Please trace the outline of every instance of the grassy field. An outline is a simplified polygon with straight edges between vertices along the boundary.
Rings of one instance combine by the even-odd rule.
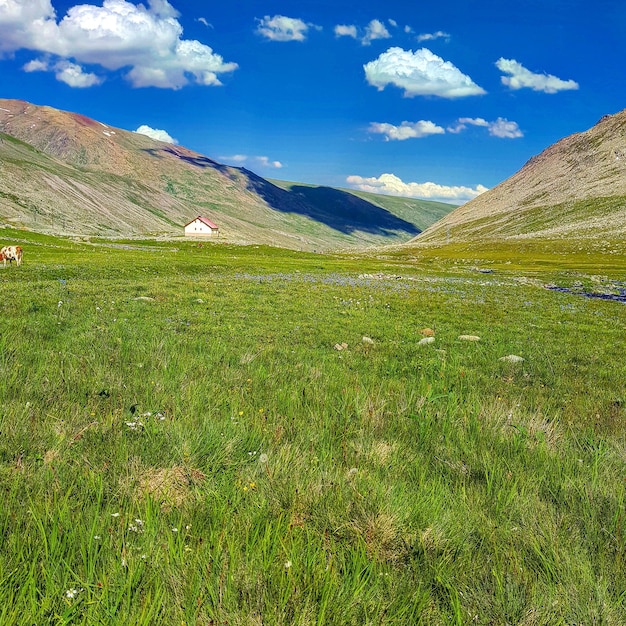
[[[608,289],[623,274],[618,268],[606,277],[550,266],[525,270],[522,263],[483,275],[468,263],[443,256],[365,258],[302,254],[269,248],[146,242],[76,243],[20,233],[25,264],[0,271],[0,624],[5,625],[367,625],[622,625],[626,614],[626,429],[625,305],[545,290],[541,283],[578,281]],[[513,354],[524,361],[501,360]]]

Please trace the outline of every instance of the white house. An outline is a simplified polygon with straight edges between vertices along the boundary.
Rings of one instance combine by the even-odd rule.
[[[214,223],[205,217],[199,216],[184,226],[184,232],[185,236],[219,236],[219,227]]]

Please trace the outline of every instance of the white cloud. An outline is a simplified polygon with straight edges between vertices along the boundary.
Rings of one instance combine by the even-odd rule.
[[[523,133],[516,122],[507,120],[508,119],[499,117],[495,122],[491,122],[489,128],[489,133],[495,137],[504,138],[518,138],[523,137]]]
[[[236,155],[224,156],[219,156],[218,159],[223,162],[249,166],[250,167],[259,167],[279,169],[283,167],[283,165],[280,161],[272,160],[266,156],[251,156],[243,154],[234,154]]]
[[[94,75],[84,71],[81,66],[87,64],[96,65],[111,71],[129,67],[126,77],[135,87],[150,86],[178,89],[192,82],[204,85],[220,85],[218,74],[233,72],[237,67],[237,63],[228,63],[208,46],[197,41],[181,39],[183,30],[177,18],[179,13],[165,0],[149,0],[147,9],[143,4],[136,5],[125,0],[104,0],[102,6],[83,4],[70,7],[64,17],[57,23],[56,14],[49,0],[0,0],[0,52],[11,53],[19,49],[31,50],[55,56],[77,67],[73,70],[58,71],[56,64],[50,63],[49,68],[62,80],[84,83],[85,77]]]
[[[207,19],[203,17],[199,17],[201,18],[197,18],[197,21],[203,24],[207,27],[209,28],[213,28],[213,24],[209,23]]]
[[[499,117],[494,121],[490,122],[482,118],[465,118],[459,118],[454,126],[448,127],[448,132],[456,134],[461,132],[466,129],[468,125],[487,128],[490,135],[495,137],[513,139],[523,137],[523,133],[516,122],[507,120],[506,118]]]
[[[474,95],[479,95],[487,93],[451,63],[444,60],[427,49],[423,48],[414,52],[404,50],[398,47],[392,47],[376,59],[363,66],[368,83],[382,91],[387,84],[392,84],[404,90],[404,95],[409,98],[418,95],[428,96],[432,95],[450,99]]]
[[[178,143],[175,139],[170,136],[165,130],[158,129],[154,129],[146,125],[140,125],[135,132],[139,134],[145,135],[153,139],[167,143],[174,144],[174,145]]]
[[[45,60],[41,59],[34,59],[24,65],[22,69],[28,73],[32,72],[41,71],[49,71],[50,67],[49,63]]]
[[[75,88],[85,88],[101,84],[104,80],[93,73],[85,72],[81,66],[64,59],[58,61],[53,63],[48,59],[34,59],[24,65],[22,69],[26,72],[44,71],[45,72],[49,71],[54,72],[57,80]]]
[[[283,167],[283,164],[279,161],[275,160],[271,160],[266,156],[258,156],[253,158],[260,166],[279,169]]]
[[[431,182],[419,183],[413,182],[405,183],[398,176],[386,173],[377,178],[373,177],[365,178],[356,175],[348,176],[346,180],[353,188],[374,193],[390,195],[425,199],[456,203],[469,201],[487,190],[483,185],[478,185],[474,188],[462,186],[444,186]]]
[[[501,77],[502,83],[512,89],[517,90],[523,88],[529,88],[535,91],[541,91],[546,93],[553,94],[565,90],[577,90],[580,86],[573,80],[562,80],[553,75],[534,73],[527,69],[515,60],[501,58],[496,62],[496,66],[504,73],[510,75]]]
[[[372,19],[365,29],[365,35],[361,41],[363,45],[370,45],[373,40],[386,39],[392,37],[381,21],[376,19]]]
[[[376,133],[385,135],[385,140],[404,140],[414,138],[421,138],[435,134],[444,134],[446,130],[430,121],[421,120],[414,123],[404,121],[398,126],[387,123],[382,123],[372,122],[368,129],[370,133]]]
[[[437,31],[433,33],[424,33],[417,36],[417,41],[420,42],[426,41],[430,41],[442,38],[448,40],[450,39],[451,35],[448,33],[441,31]]]
[[[100,84],[104,81],[95,74],[90,72],[85,72],[81,66],[66,60],[62,60],[54,65],[56,79],[65,83],[71,87],[80,88],[85,88]]]
[[[370,45],[372,41],[391,38],[391,36],[384,24],[379,19],[372,19],[365,28],[365,33],[360,38],[362,45]],[[334,28],[335,37],[348,36],[359,40],[359,29],[354,25],[336,25]],[[390,24],[395,26],[394,20],[389,20]]]
[[[334,32],[336,37],[345,36],[351,37],[355,39],[357,38],[357,27],[354,25],[336,25],[334,28]]]
[[[270,40],[283,42],[290,41],[305,41],[310,25],[297,18],[292,18],[280,15],[276,15],[272,17],[266,16],[262,19],[258,19],[259,24],[257,28],[258,33]]]
[[[239,154],[234,154],[236,155],[226,156],[221,156],[217,158],[221,161],[230,162],[241,163],[245,162],[248,158],[248,156],[247,155]]]

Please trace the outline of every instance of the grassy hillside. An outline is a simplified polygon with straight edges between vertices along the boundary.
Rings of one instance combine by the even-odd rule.
[[[20,231],[25,264],[0,271],[0,489],[0,623],[15,626],[38,624],[162,624],[301,625],[624,624],[626,575],[624,422],[626,390],[623,355],[626,306],[542,288],[546,282],[604,290],[619,288],[619,279],[604,277],[602,268],[519,267],[483,275],[443,258],[414,258],[398,254],[387,259],[300,253],[263,246],[197,245],[188,242],[118,241],[79,243]],[[7,244],[16,230],[0,232]]]
[[[257,243],[303,250],[322,250],[408,241],[438,217],[454,207],[448,205],[431,206],[415,204],[416,210],[406,211],[403,205],[383,204],[358,197],[345,191],[301,186],[292,190],[280,187],[243,168],[229,167],[183,147],[155,141],[145,136],[115,128],[80,115],[13,100],[0,100],[0,220],[12,226],[56,234],[127,237],[160,236],[174,237],[182,235],[183,225],[198,215],[205,215],[220,225],[220,240],[232,243]]]
[[[306,184],[275,180],[270,181],[277,186],[297,194],[320,206],[324,206],[336,215],[354,219],[358,217],[360,211],[366,220],[372,206],[382,208],[392,216],[414,225],[417,230],[421,231],[427,228],[454,210],[455,205],[412,198],[398,197],[349,189],[338,189]],[[345,194],[361,199],[364,202],[358,203]],[[393,224],[388,227],[393,230]]]

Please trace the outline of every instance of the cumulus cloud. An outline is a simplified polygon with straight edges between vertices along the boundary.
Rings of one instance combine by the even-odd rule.
[[[351,37],[355,39],[357,38],[357,27],[354,25],[336,25],[334,28],[334,32],[336,37],[346,36]]]
[[[360,39],[362,45],[370,45],[372,41],[390,38],[391,36],[383,22],[377,19],[372,19],[365,28],[363,35],[359,35],[359,28],[355,25],[335,25],[334,32],[336,37],[347,36],[356,39]],[[388,21],[392,26],[396,26],[392,19]]]
[[[365,71],[366,78],[369,84],[383,90],[386,85],[392,84],[404,90],[404,96],[411,97],[419,95],[426,96],[432,95],[450,99],[487,93],[451,63],[444,60],[427,49],[423,48],[414,52],[397,47],[391,47],[376,59],[363,66]]]
[[[392,37],[381,21],[376,19],[372,19],[365,29],[365,35],[362,39],[362,45],[370,45],[373,40],[386,39]]]
[[[441,31],[437,31],[433,33],[424,33],[417,36],[417,42],[430,41],[444,38],[447,42],[450,38],[452,36],[448,33]]]
[[[276,15],[272,17],[266,16],[258,21],[257,32],[261,35],[270,40],[283,42],[290,41],[305,41],[309,29],[312,25],[306,23],[300,19],[296,18],[292,18],[280,15]]]
[[[404,140],[414,138],[422,138],[430,135],[446,133],[444,129],[430,121],[421,120],[413,123],[404,121],[398,126],[387,123],[382,123],[372,122],[368,129],[370,133],[384,134],[386,141],[393,140]]]
[[[274,168],[279,169],[283,167],[283,164],[279,161],[275,160],[271,160],[266,156],[258,156],[253,158],[258,164],[264,167]]]
[[[46,71],[53,71],[55,76],[59,81],[76,88],[85,88],[103,83],[103,79],[90,72],[85,72],[81,66],[64,59],[51,63],[49,59],[35,59],[23,65],[23,70],[27,72]]]
[[[260,167],[278,169],[282,168],[283,164],[277,160],[272,160],[266,156],[251,156],[243,154],[236,154],[234,155],[217,157],[220,161],[228,163],[233,163],[244,166],[253,167]]]
[[[470,118],[464,117],[458,119],[455,125],[447,128],[448,132],[453,133],[459,133],[466,129],[468,125],[487,128],[490,135],[500,138],[506,138],[511,139],[523,137],[523,133],[516,122],[507,120],[506,118],[499,117],[494,121],[490,122],[482,118]]]
[[[56,62],[48,65],[50,71],[55,71],[58,79],[77,86],[85,86],[88,77],[96,84],[95,75],[84,70],[83,65],[94,65],[113,71],[129,67],[126,77],[136,87],[150,86],[177,89],[193,82],[204,85],[220,85],[219,74],[233,72],[237,67],[237,63],[228,63],[208,46],[197,41],[182,39],[183,30],[178,20],[179,13],[165,0],[149,0],[148,7],[123,0],[104,0],[102,6],[83,4],[72,6],[59,22],[50,0],[0,0],[0,53],[9,54],[21,49],[47,54],[72,64],[63,71]]]
[[[424,199],[455,203],[464,203],[474,198],[488,189],[482,185],[478,185],[474,188],[462,186],[445,186],[430,182],[420,183],[412,182],[406,183],[393,174],[386,173],[377,178],[373,177],[366,178],[356,175],[348,176],[346,180],[351,187],[362,191],[398,196]]]
[[[86,88],[103,83],[102,79],[95,74],[90,72],[85,72],[81,66],[66,60],[64,60],[54,65],[56,79],[65,83],[71,87],[80,88]]]
[[[135,132],[139,134],[145,135],[153,139],[167,143],[176,145],[178,143],[176,139],[172,138],[165,130],[158,129],[154,129],[149,126],[145,125],[140,125]]]
[[[525,88],[552,94],[565,90],[577,90],[580,86],[573,80],[563,80],[549,74],[534,73],[527,69],[516,60],[500,58],[496,63],[498,69],[509,76],[502,76],[501,80],[503,84],[514,90]]]
[[[50,65],[48,61],[43,59],[33,59],[33,60],[25,64],[22,69],[27,72],[46,71],[50,71]]]

